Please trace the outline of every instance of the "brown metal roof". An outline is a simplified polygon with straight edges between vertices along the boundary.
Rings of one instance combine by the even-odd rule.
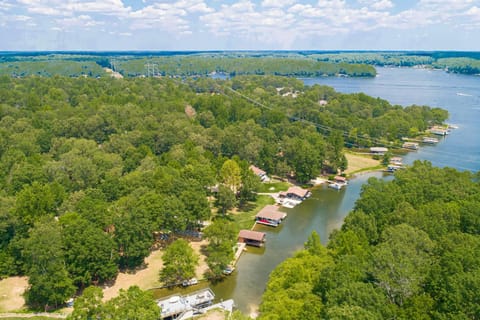
[[[279,211],[279,207],[278,207],[274,205],[268,205],[263,208],[263,209],[259,211],[256,215],[257,218],[264,218],[274,220],[280,220],[286,217],[286,213]]]
[[[256,241],[260,241],[258,242],[264,241],[266,234],[262,232],[253,231],[249,230],[240,230],[238,237],[241,238]]]
[[[309,191],[305,189],[301,188],[297,186],[293,186],[288,189],[287,194],[292,194],[296,195],[301,198],[306,197]]]
[[[253,171],[254,174],[259,176],[267,174],[266,173],[266,172],[259,168],[253,165],[252,165],[249,167],[251,171]]]

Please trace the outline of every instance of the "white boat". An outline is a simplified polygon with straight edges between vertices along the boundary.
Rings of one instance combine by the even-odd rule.
[[[198,284],[198,280],[196,278],[192,278],[188,280],[185,280],[182,282],[182,286],[185,287],[186,287]]]
[[[337,189],[335,190],[339,190],[344,186],[341,184],[337,183],[333,182],[335,183],[331,183],[327,186],[330,188]]]
[[[390,165],[387,167],[387,171],[392,173],[402,168],[402,166],[396,165]]]
[[[230,265],[226,265],[228,266],[223,270],[223,274],[228,275],[232,274],[235,269],[235,267]]]

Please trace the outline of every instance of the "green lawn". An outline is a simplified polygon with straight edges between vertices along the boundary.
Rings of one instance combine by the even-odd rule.
[[[287,182],[273,182],[271,183],[263,183],[261,184],[258,192],[263,193],[270,193],[282,191],[286,191],[289,187],[291,185]]]
[[[276,203],[272,197],[264,195],[259,195],[256,202],[249,203],[244,210],[240,210],[234,214],[230,214],[230,216],[236,224],[240,229],[251,229],[254,223],[254,217],[264,206]]]

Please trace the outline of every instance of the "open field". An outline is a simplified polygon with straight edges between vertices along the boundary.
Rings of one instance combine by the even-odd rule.
[[[159,281],[159,273],[163,266],[162,255],[164,251],[158,250],[154,250],[145,260],[146,266],[145,268],[134,273],[128,273],[120,272],[117,277],[113,286],[107,287],[103,290],[105,301],[117,296],[121,288],[127,290],[131,286],[136,285],[145,290],[161,286],[162,285]],[[199,264],[196,270],[196,275],[197,279],[201,279],[208,267],[205,260],[205,256],[201,254],[201,247],[207,244],[206,240],[196,242],[190,242],[190,244],[196,253],[200,255]]]
[[[381,164],[379,160],[373,160],[370,156],[366,155],[361,155],[349,153],[345,153],[348,163],[348,169],[344,172],[348,175],[358,173],[363,171],[376,170],[381,168]]]

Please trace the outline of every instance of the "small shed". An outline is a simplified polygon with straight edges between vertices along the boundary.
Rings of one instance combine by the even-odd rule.
[[[249,230],[241,230],[239,233],[238,238],[238,242],[244,243],[248,245],[259,247],[263,246],[265,241],[266,235],[266,233]]]

